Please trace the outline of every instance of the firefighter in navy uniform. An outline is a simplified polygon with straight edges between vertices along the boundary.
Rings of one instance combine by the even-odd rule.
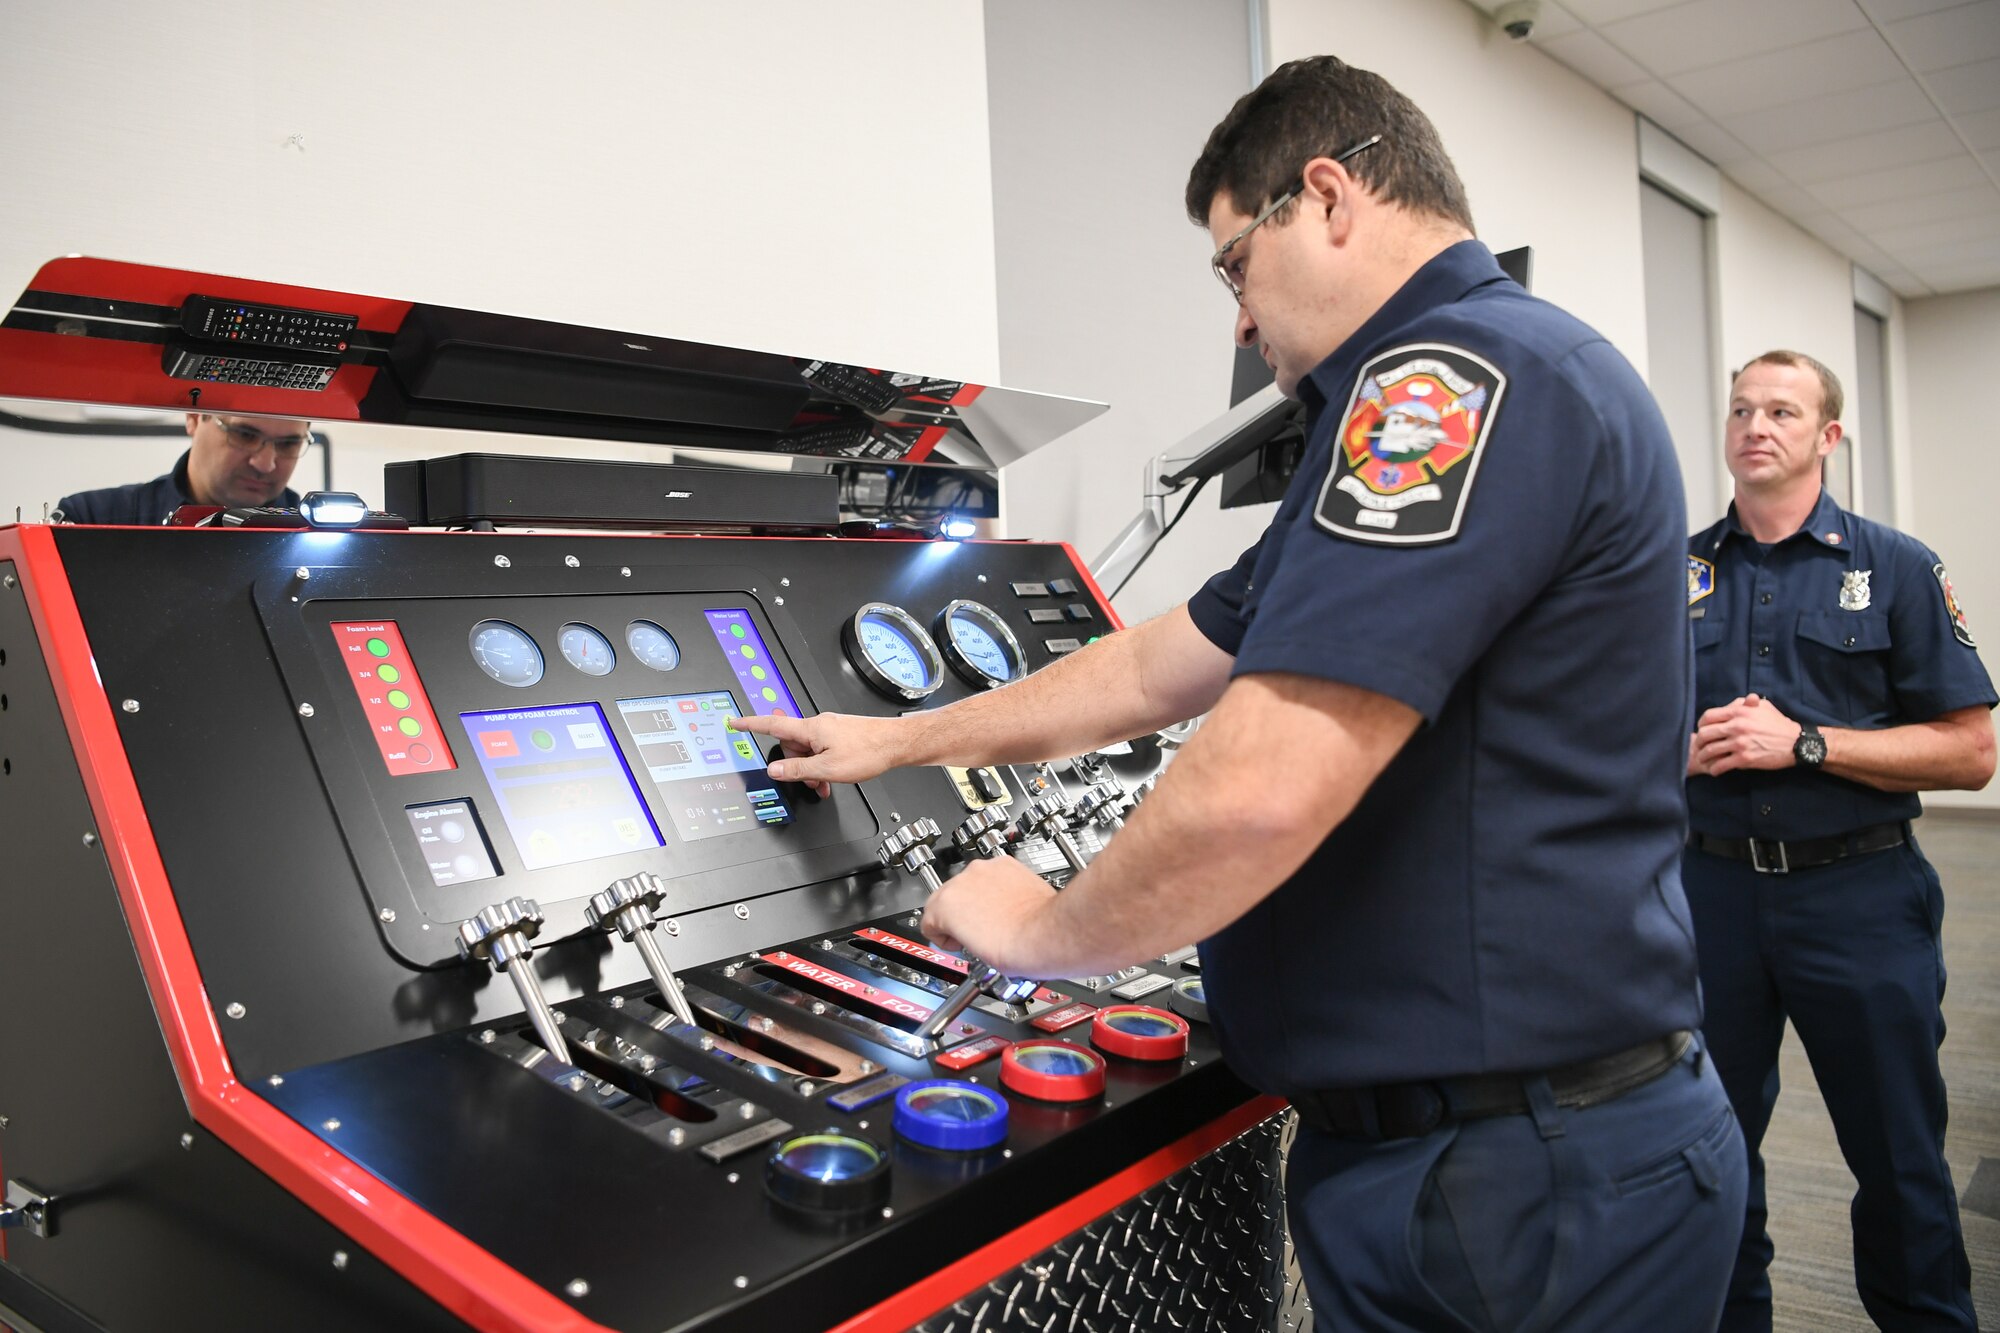
[[[287,484],[310,440],[310,423],[290,419],[190,413],[184,415],[190,446],[169,472],[148,482],[83,492],[64,497],[57,506],[63,521],[80,524],[151,526],[165,523],[181,505],[298,508],[301,499]]]
[[[859,780],[896,764],[1017,762],[1074,753],[1206,711],[1208,715],[1127,826],[1060,895],[1011,859],[970,865],[929,900],[925,931],[1012,973],[1056,978],[1100,973],[1200,938],[1212,1018],[1233,1068],[1257,1087],[1291,1097],[1304,1123],[1288,1164],[1288,1211],[1316,1312],[1328,1328],[1709,1329],[1719,1312],[1744,1204],[1743,1144],[1717,1076],[1690,1034],[1700,1021],[1692,932],[1678,878],[1691,691],[1680,569],[1685,519],[1677,466],[1663,420],[1634,371],[1597,333],[1509,281],[1472,233],[1463,189],[1427,118],[1379,77],[1324,57],[1286,64],[1229,112],[1192,170],[1185,201],[1219,246],[1211,263],[1238,301],[1237,334],[1314,413],[1305,460],[1260,542],[1183,606],[977,698],[899,718],[741,719],[787,743],[780,780]]]
[[[1748,1213],[1722,1328],[1767,1331],[1772,1323],[1763,1163],[1756,1153],[1779,1092],[1778,1053],[1788,1017],[1804,1043],[1858,1190],[1852,1208],[1857,1289],[1869,1314],[1883,1330],[1977,1328],[1953,1184],[1943,1154],[1947,1101],[1937,1056],[1943,1037],[1942,889],[1909,830],[1923,789],[1982,787],[1994,772],[1993,689],[1943,565],[1920,541],[1842,510],[1821,488],[1821,462],[1841,438],[1839,381],[1816,359],[1776,350],[1745,366],[1733,384],[1724,446],[1736,497],[1726,518],[1689,540],[1688,608],[1695,645],[1698,719],[1688,755],[1690,836],[1682,870],[1697,928],[1709,1045],[1753,1154]]]

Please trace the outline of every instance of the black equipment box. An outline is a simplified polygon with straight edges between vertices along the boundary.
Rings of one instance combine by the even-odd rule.
[[[486,521],[498,526],[624,528],[658,531],[749,532],[830,532],[839,522],[839,478],[829,473],[807,473],[472,453],[388,464],[385,468],[386,509],[424,527],[466,526]]]

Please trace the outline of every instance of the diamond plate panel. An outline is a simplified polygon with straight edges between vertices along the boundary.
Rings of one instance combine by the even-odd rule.
[[[1283,1219],[1283,1162],[1296,1128],[1295,1116],[1288,1112],[1264,1122],[1025,1262],[915,1325],[913,1333],[1312,1333],[1312,1314]]]

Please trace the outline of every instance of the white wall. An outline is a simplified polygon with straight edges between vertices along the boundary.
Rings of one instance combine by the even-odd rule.
[[[71,252],[991,381],[998,371],[982,10],[979,0],[760,0],[755,6],[659,0],[557,5],[530,0],[352,0],[338,5],[227,0],[68,0],[0,6],[0,300],[11,301],[45,259]],[[49,452],[5,443],[0,459],[0,514],[103,480]],[[459,435],[425,437],[345,430],[338,482],[375,495],[386,457],[487,447]]]
[[[2000,497],[2000,452],[1979,420],[1980,383],[2000,358],[2000,287],[1904,303],[1908,371],[1912,509],[1909,528],[1944,560],[1989,673],[2000,679],[2000,525],[1995,522],[1996,499]],[[1926,794],[1927,804],[2000,808],[2000,781],[1977,793]]]

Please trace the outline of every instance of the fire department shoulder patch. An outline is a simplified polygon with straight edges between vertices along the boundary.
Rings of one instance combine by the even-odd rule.
[[[1319,526],[1336,535],[1373,544],[1416,545],[1443,543],[1457,535],[1507,379],[1496,367],[1464,349],[1438,344],[1417,344],[1383,352],[1363,368],[1334,440],[1332,462],[1314,515]]]
[[[1932,572],[1940,588],[1954,635],[1960,643],[1968,647],[1977,648],[1970,630],[1966,615],[1956,596],[1955,590],[1942,562],[1933,564]]]

